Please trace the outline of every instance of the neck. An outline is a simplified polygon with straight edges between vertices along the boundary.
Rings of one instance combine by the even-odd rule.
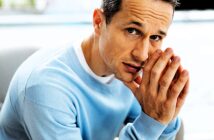
[[[99,48],[99,44],[96,38],[95,39],[95,35],[91,35],[91,36],[84,40],[81,45],[83,52],[85,58],[87,63],[91,69],[96,75],[101,76],[106,76],[111,74],[112,73],[108,72],[108,69],[103,60],[101,56],[100,55]]]

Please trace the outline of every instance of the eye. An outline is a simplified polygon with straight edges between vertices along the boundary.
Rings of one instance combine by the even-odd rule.
[[[159,35],[154,35],[150,36],[150,39],[154,41],[158,41],[162,40],[162,37]]]
[[[132,35],[137,35],[137,36],[142,34],[141,31],[137,30],[139,29],[132,28],[128,28],[126,29],[127,33],[128,33]]]

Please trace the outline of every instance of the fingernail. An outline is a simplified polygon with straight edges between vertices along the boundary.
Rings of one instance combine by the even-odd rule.
[[[172,49],[168,48],[166,50],[166,54],[170,54],[172,51]]]
[[[189,74],[190,73],[186,70],[183,71],[183,76],[188,76]]]
[[[174,63],[175,62],[179,62],[180,61],[180,57],[176,56],[173,58]]]

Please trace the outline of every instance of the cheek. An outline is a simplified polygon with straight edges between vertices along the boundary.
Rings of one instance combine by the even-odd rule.
[[[100,41],[100,52],[106,64],[110,67],[115,67],[119,65],[122,61],[130,59],[131,49],[134,45],[135,42],[127,39],[122,31],[119,30],[115,33],[109,32],[103,36],[102,35],[102,39]]]
[[[113,62],[115,59],[115,57],[118,57],[115,55],[115,51],[114,47],[115,49],[114,43],[109,43],[109,41],[105,39],[106,40],[100,40],[99,49],[100,54],[102,59],[103,59],[104,64],[110,69],[112,69],[112,66],[111,66]]]
[[[118,36],[111,36],[113,37],[106,38],[106,39],[103,43],[102,45],[101,52],[103,55],[105,60],[112,61],[114,61],[114,59],[119,59],[121,54],[122,54],[121,51],[122,53],[124,48],[123,45],[120,43],[118,42],[121,42],[119,38],[116,37]]]
[[[121,51],[117,48],[115,47],[117,46],[110,46],[112,47],[107,47],[104,51],[104,58],[107,64],[110,65],[115,65],[116,62],[117,64],[119,60],[120,62],[121,56]]]

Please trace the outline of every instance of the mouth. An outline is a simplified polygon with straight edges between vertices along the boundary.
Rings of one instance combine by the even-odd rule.
[[[123,63],[125,66],[127,72],[134,74],[138,73],[142,68],[142,65],[136,65],[128,63],[124,63],[123,61]]]

